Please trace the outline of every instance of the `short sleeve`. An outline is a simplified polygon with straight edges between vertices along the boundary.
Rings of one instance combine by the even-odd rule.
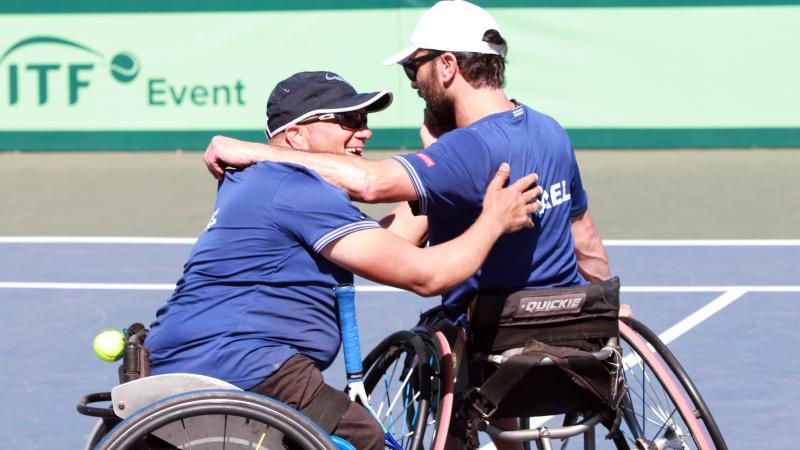
[[[571,171],[572,179],[570,187],[571,202],[570,215],[572,217],[576,217],[584,213],[588,207],[588,194],[583,187],[580,172],[575,154],[568,137],[566,137],[571,158]]]
[[[368,217],[355,207],[343,191],[324,181],[315,173],[298,167],[297,172],[291,174],[284,179],[272,203],[273,219],[278,226],[318,253],[335,240],[353,232],[381,227],[376,221]]]
[[[488,180],[484,179],[484,175],[491,172],[490,153],[485,150],[483,142],[469,130],[461,129],[447,133],[438,141],[426,149],[413,153],[399,155],[393,158],[402,165],[411,180],[417,195],[418,207],[412,209],[417,215],[427,215],[431,209],[442,203],[451,205],[465,198],[480,204]]]

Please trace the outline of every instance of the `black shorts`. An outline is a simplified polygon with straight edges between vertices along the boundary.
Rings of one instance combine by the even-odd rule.
[[[351,401],[345,393],[326,384],[321,372],[310,358],[297,354],[289,359],[274,373],[250,390],[280,401],[298,410],[320,425],[325,431],[343,438],[360,450],[384,450],[384,433],[380,425],[364,407]]]

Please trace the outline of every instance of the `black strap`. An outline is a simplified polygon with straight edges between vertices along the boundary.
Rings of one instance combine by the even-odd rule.
[[[513,388],[517,386],[520,381],[527,373],[531,368],[539,364],[546,355],[542,354],[522,354],[511,357],[507,360],[490,376],[486,380],[477,392],[478,397],[473,405],[484,418],[491,417],[499,404]]]
[[[326,433],[331,434],[338,425],[344,413],[352,402],[346,394],[324,383],[320,390],[310,403],[300,410],[304,414],[318,424]]]
[[[477,391],[473,407],[481,417],[486,418],[491,417],[497,408],[510,391],[515,388],[531,369],[540,364],[544,358],[549,358],[562,370],[569,374],[571,380],[581,387],[593,393],[602,402],[608,402],[608,386],[603,386],[603,382],[607,383],[608,373],[603,364],[590,353],[573,348],[550,346],[537,341],[531,340],[522,353],[511,357],[500,365],[498,369],[488,377],[481,387]]]
[[[484,383],[480,388],[472,391],[471,406],[467,412],[465,436],[465,445],[468,450],[476,449],[479,445],[478,436],[479,426],[482,421],[492,416],[500,403],[512,389],[516,386],[532,367],[541,362],[545,355],[521,354],[512,357],[505,361]]]
[[[574,348],[548,345],[532,339],[525,348],[523,353],[538,354],[550,357],[560,369],[570,375],[570,379],[578,385],[595,395],[598,399],[604,403],[608,402],[611,391],[609,370],[605,366],[603,362],[599,360],[590,353]]]

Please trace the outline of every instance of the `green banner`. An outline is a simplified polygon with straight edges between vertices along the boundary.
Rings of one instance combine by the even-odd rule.
[[[330,9],[289,8],[268,10],[177,12],[110,12],[31,14],[0,8],[0,150],[144,149],[203,148],[210,136],[221,132],[261,140],[265,121],[264,108],[268,94],[276,82],[300,70],[329,70],[339,73],[361,91],[391,90],[396,96],[392,107],[369,118],[376,135],[373,147],[415,147],[423,105],[398,66],[384,67],[380,61],[404,46],[423,8],[393,7],[377,7]],[[800,5],[739,5],[678,7],[666,3],[660,7],[635,5],[584,7],[550,5],[546,8],[514,6],[514,2],[499,2],[505,7],[490,7],[509,43],[507,92],[512,97],[561,121],[579,147],[699,147],[800,146],[800,60],[794,56],[800,37]]]

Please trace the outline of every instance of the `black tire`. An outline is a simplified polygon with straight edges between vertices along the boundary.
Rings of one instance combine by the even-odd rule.
[[[714,419],[698,390],[684,369],[672,353],[657,335],[636,319],[625,317],[620,320],[628,327],[621,326],[621,346],[623,350],[623,364],[629,392],[623,404],[622,432],[630,447],[653,445],[659,440],[684,449],[708,449],[727,450],[727,446]],[[622,443],[618,443],[618,448],[627,448]],[[652,352],[646,345],[652,346]]]
[[[386,338],[371,351],[363,361],[365,389],[370,398],[370,402],[385,429],[390,432],[405,450],[420,450],[424,448],[427,423],[431,397],[431,371],[428,362],[428,355],[423,340],[412,331],[397,331]]]
[[[97,445],[109,431],[109,430],[113,428],[113,425],[109,425],[109,419],[98,419],[90,432],[85,444],[84,450],[90,450],[94,449]],[[120,419],[115,422],[119,423]]]
[[[337,450],[328,435],[299,412],[275,400],[249,392],[221,390],[189,392],[165,399],[143,408],[111,430],[97,446],[97,450],[147,450],[183,448],[197,450],[239,450],[261,448],[281,448],[311,450]]]

